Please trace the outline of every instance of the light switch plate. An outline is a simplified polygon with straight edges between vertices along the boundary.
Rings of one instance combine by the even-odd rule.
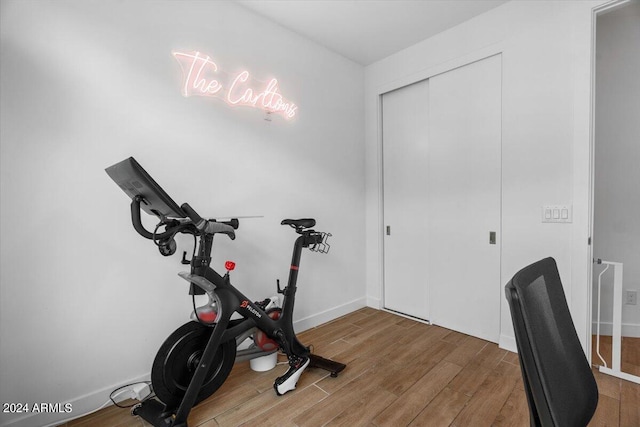
[[[572,223],[572,205],[542,205],[542,223]]]

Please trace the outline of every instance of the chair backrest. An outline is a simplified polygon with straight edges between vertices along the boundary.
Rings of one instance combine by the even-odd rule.
[[[598,401],[598,391],[596,382],[577,335],[568,307],[555,260],[551,258],[547,258],[521,269],[504,288],[510,308],[522,373],[529,406],[532,426],[544,426],[571,427],[586,426],[594,414]]]

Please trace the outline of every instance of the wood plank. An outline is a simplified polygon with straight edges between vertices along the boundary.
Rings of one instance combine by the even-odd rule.
[[[501,349],[495,343],[488,343],[464,368],[457,377],[453,379],[449,386],[456,391],[467,395],[472,396],[492,371],[501,361],[507,352]]]
[[[463,368],[447,361],[442,361],[428,372],[394,402],[378,415],[373,421],[376,426],[399,426],[408,425],[447,385]]]
[[[519,381],[514,388],[511,394],[498,415],[495,420],[493,426],[499,427],[527,426],[530,422],[530,418],[529,409],[522,381]]]
[[[425,324],[412,319],[406,318],[404,318],[395,324],[399,326],[406,328],[410,328],[420,324]]]
[[[463,341],[466,339],[467,335],[464,334],[456,331],[449,331],[449,333],[442,338],[445,341],[458,345]]]
[[[349,408],[353,402],[365,397],[380,387],[381,382],[385,380],[385,369],[375,366],[337,390],[311,408],[303,412],[292,420],[299,427],[312,426],[323,426]]]
[[[412,427],[435,427],[448,426],[469,401],[470,397],[462,393],[457,392],[446,386],[409,425]]]
[[[633,365],[640,366],[640,338],[636,337],[622,337],[621,349],[622,357],[622,361]]]
[[[353,324],[364,328],[380,327],[382,325],[386,325],[396,323],[401,321],[405,318],[382,310],[371,316],[353,322]]]
[[[220,427],[214,419],[211,419],[201,424],[199,424],[195,427]],[[145,427],[150,426],[152,426],[149,424],[145,424]]]
[[[419,330],[417,329],[410,332],[405,328],[396,324],[393,324],[383,330],[367,338],[356,346],[355,350],[359,356],[375,358],[390,357],[396,358],[395,354],[399,352],[398,350],[406,348],[403,342],[408,339],[410,343],[415,340],[410,338],[419,339]]]
[[[243,419],[240,425],[248,427],[253,426],[272,426],[276,427],[285,426],[294,426],[293,418],[327,397],[329,395],[315,386],[310,386],[300,390],[296,390],[295,395],[291,398],[296,401],[294,405],[290,400],[284,399],[262,412],[257,413],[253,418],[249,415]]]
[[[355,331],[362,329],[363,328],[352,323],[338,321],[333,322],[325,328],[321,328],[317,327],[306,331],[297,335],[300,342],[306,345],[318,345],[318,343],[329,343],[339,339]]]
[[[596,380],[598,386],[598,390],[599,394],[606,395],[616,400],[620,400],[620,389],[622,380],[616,377],[601,373],[598,369],[592,368],[592,371]]]
[[[198,425],[204,423],[229,410],[234,407],[250,400],[259,395],[254,386],[246,385],[224,388],[224,385],[216,393],[192,409],[187,420],[189,425]]]
[[[382,323],[375,325],[364,327],[349,334],[341,338],[347,342],[356,345],[362,344],[366,339],[371,337],[375,335],[381,335],[387,333],[389,329],[393,329],[393,324],[390,324],[382,322]]]
[[[401,362],[393,360],[390,362],[394,365],[390,370],[387,380],[383,383],[382,387],[398,396],[402,394],[420,380],[419,379],[438,365],[455,347],[453,344],[443,341],[438,342],[413,359],[407,362]]]
[[[453,379],[449,386],[453,390],[471,397],[483,384],[487,378],[492,372],[493,370],[482,366],[473,361],[467,364],[457,377]]]
[[[609,396],[600,394],[597,409],[592,419],[588,425],[590,427],[619,427],[620,401]]]
[[[640,385],[626,381],[622,381],[621,387],[620,404],[620,427],[625,427],[640,426]]]
[[[513,390],[520,375],[519,368],[511,364],[500,362],[500,364],[493,370],[470,400],[467,405],[453,421],[452,426],[475,426],[479,427],[486,426],[491,426],[493,422],[500,412]]]
[[[411,342],[416,339],[420,339],[426,335],[433,333],[432,331],[437,330],[444,329],[436,326],[430,325],[420,322],[410,320],[414,325],[410,328],[405,328],[402,333],[398,338],[398,343],[406,344]]]
[[[418,363],[415,361],[427,359],[433,354],[439,352],[441,348],[446,347],[452,351],[458,348],[457,345],[441,340],[448,332],[447,330],[436,326],[427,328],[418,329],[421,333],[409,342],[402,344],[394,355],[394,359],[395,363],[406,366],[413,363]]]
[[[329,394],[334,393],[341,388],[351,383],[355,379],[359,377],[368,371],[374,369],[377,365],[376,361],[369,358],[358,358],[349,363],[343,372],[342,372],[335,378],[329,376],[316,383],[316,385]]]
[[[482,348],[488,344],[488,342],[475,337],[467,336],[459,345],[456,349],[447,356],[445,360],[463,367],[482,350]]]
[[[509,352],[506,350],[499,348],[497,344],[489,342],[477,355],[473,360],[480,365],[493,369],[502,361]]]
[[[508,363],[514,364],[519,366],[519,361],[518,354],[513,352],[507,351],[507,353],[504,358],[503,361],[507,362]]]
[[[292,398],[293,400],[297,394],[293,391],[282,396],[278,396],[274,391],[259,393],[259,394],[235,406],[215,417],[216,422],[221,426],[236,426],[243,423],[247,419],[254,417],[277,405],[289,402]]]
[[[320,355],[325,358],[334,359],[341,361],[339,355],[347,350],[351,349],[354,345],[345,341],[341,339],[336,340],[332,342],[333,343],[318,346],[314,345],[312,347],[312,353],[315,354]]]
[[[379,408],[385,408],[397,399],[397,396],[381,388],[372,391],[351,404],[348,408],[339,414],[325,425],[333,427],[342,426],[347,427],[368,426],[377,413]]]

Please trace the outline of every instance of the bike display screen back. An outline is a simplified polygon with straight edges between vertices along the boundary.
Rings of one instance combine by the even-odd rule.
[[[155,181],[133,157],[130,157],[105,169],[107,173],[122,190],[133,200],[138,196],[144,199],[140,204],[141,208],[150,215],[154,215],[160,217],[185,218],[186,214],[182,210],[173,200]]]

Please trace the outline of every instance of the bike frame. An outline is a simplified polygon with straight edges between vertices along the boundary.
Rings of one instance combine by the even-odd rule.
[[[188,415],[195,402],[209,367],[207,361],[212,360],[220,345],[239,336],[255,327],[259,328],[278,343],[288,356],[309,356],[310,350],[299,342],[293,328],[293,312],[297,287],[297,281],[302,249],[322,242],[322,236],[312,230],[296,230],[301,235],[295,240],[287,286],[277,291],[283,294],[282,313],[278,319],[273,319],[257,305],[231,284],[229,272],[222,276],[210,267],[214,235],[200,234],[197,255],[191,259],[191,275],[183,278],[191,279],[192,285],[190,293],[201,294],[195,286],[214,296],[218,302],[218,312],[212,333],[201,357],[201,362],[196,370],[177,410],[171,426],[178,427],[185,427]],[[159,409],[155,402],[148,402],[137,410],[138,415],[159,425],[166,425],[166,414],[174,411],[169,408]],[[143,237],[149,238],[153,235],[145,230],[140,221],[140,200],[133,200],[131,208],[134,227]],[[230,319],[234,312],[239,313],[244,319]]]

